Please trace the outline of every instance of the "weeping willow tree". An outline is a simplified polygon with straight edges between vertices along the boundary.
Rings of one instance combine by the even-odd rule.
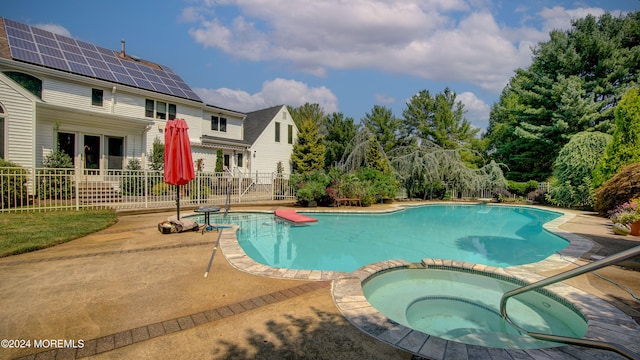
[[[485,189],[505,188],[507,183],[499,164],[492,161],[488,164],[477,169],[470,169],[461,158],[461,149],[445,149],[428,140],[415,137],[402,142],[409,145],[395,147],[387,153],[383,149],[374,136],[368,129],[362,128],[349,145],[346,159],[343,160],[345,171],[354,170],[360,167],[368,167],[381,166],[388,171],[392,171],[404,184],[410,197],[415,194],[416,189],[429,187],[429,197],[433,199],[434,187],[448,186],[458,190],[479,191]],[[427,197],[426,190],[423,197]]]

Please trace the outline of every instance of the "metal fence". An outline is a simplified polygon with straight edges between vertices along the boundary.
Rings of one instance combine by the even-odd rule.
[[[27,211],[42,211],[66,209],[73,210],[84,208],[138,209],[143,208],[162,208],[175,206],[178,192],[181,206],[204,204],[224,205],[228,196],[231,204],[278,200],[295,199],[295,191],[289,184],[289,174],[259,173],[236,176],[229,173],[196,173],[196,178],[186,185],[178,187],[164,183],[163,171],[139,170],[87,170],[39,168],[33,169],[0,167],[0,212]]]

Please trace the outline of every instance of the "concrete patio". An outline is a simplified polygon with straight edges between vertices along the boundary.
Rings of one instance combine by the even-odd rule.
[[[163,213],[139,214],[120,214],[118,223],[100,232],[45,250],[0,259],[0,339],[30,340],[30,346],[20,349],[0,348],[0,358],[69,359],[88,357],[99,359],[144,358],[263,359],[411,359],[413,355],[378,341],[355,328],[343,317],[334,304],[330,292],[330,280],[321,276],[314,282],[295,275],[288,279],[261,276],[236,269],[223,255],[228,255],[224,243],[215,258],[208,279],[203,276],[217,236],[216,232],[194,232],[163,235],[158,232],[157,223],[172,215],[174,211]],[[620,237],[612,234],[607,221],[587,213],[576,213],[575,217],[559,228],[593,239],[595,246],[582,256],[582,261],[611,254],[640,244],[640,237]],[[640,305],[627,292],[591,274],[564,282],[612,304],[637,321],[640,317]],[[640,293],[637,261],[629,261],[622,267],[616,266],[603,269],[599,273]],[[56,348],[59,342],[42,340],[63,340],[77,348]],[[283,204],[269,204],[250,209],[272,210]],[[561,269],[541,269],[541,276],[556,273]],[[388,208],[381,204],[366,210]],[[35,341],[44,347],[36,348]]]

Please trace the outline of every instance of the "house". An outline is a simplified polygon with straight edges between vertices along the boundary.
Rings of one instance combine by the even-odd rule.
[[[247,113],[236,111],[204,103],[192,89],[174,72],[168,67],[126,54],[124,40],[119,51],[111,50],[4,18],[0,18],[0,157],[28,168],[42,167],[46,157],[58,147],[72,158],[76,170],[81,170],[84,175],[98,178],[103,174],[125,169],[132,160],[137,159],[145,170],[150,164],[149,158],[155,140],[164,141],[163,131],[168,120],[180,118],[187,120],[194,162],[201,159],[204,171],[214,172],[217,150],[222,149],[225,168],[237,176],[260,172],[275,172],[279,161],[287,172],[291,170],[290,157],[297,130],[285,105]]]

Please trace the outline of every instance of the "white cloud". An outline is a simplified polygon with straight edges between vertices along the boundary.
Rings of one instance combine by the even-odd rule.
[[[481,128],[485,130],[488,125],[490,110],[490,106],[482,100],[477,97],[474,93],[470,92],[464,92],[457,95],[456,99],[464,104],[464,109],[466,110],[465,117],[475,126]]]
[[[467,81],[497,93],[503,88],[515,68],[525,66],[530,59],[530,48],[520,46],[520,40],[504,37],[508,32],[498,26],[492,15],[487,12],[473,12],[471,6],[484,6],[485,1],[441,0],[421,1],[407,0],[385,1],[358,0],[346,2],[341,0],[302,1],[226,0],[223,5],[235,5],[241,15],[231,19],[222,17],[201,15],[207,20],[198,20],[190,32],[195,41],[206,47],[214,47],[234,56],[255,61],[283,61],[290,64],[294,69],[318,76],[327,76],[327,69],[377,69],[393,73],[406,74],[430,80]],[[220,2],[201,5],[208,10],[222,8]],[[185,18],[197,19],[189,9]]]
[[[560,6],[556,6],[552,8],[545,7],[539,12],[539,16],[543,19],[543,32],[548,33],[552,30],[568,30],[571,26],[571,20],[585,17],[588,15],[599,17],[606,12],[600,8],[586,8],[566,9]]]
[[[589,14],[597,16],[603,13],[603,9],[586,7],[571,9],[561,7],[545,8],[539,11],[529,9],[524,13],[520,10],[506,16],[519,16],[522,20],[521,24],[536,22],[536,26],[520,25],[513,27],[497,22],[490,10],[493,6],[488,0],[355,0],[351,1],[337,0],[310,1],[288,0],[271,1],[259,0],[203,0],[197,4],[198,13],[191,9],[183,11],[183,17],[194,21],[190,34],[198,44],[219,49],[232,56],[253,61],[279,61],[288,64],[296,70],[324,78],[330,69],[370,69],[413,76],[433,81],[468,82],[497,95],[504,87],[515,69],[528,66],[531,61],[531,47],[541,41],[547,40],[549,30],[553,28],[568,29],[571,20]],[[226,17],[216,12],[233,8],[234,12]]]
[[[51,23],[47,23],[49,24],[36,24],[32,26],[60,35],[68,37],[72,37],[70,31],[68,30],[64,27],[60,25]]]
[[[252,94],[245,91],[225,88],[210,89],[197,88],[193,90],[202,98],[205,103],[242,112],[248,112],[268,107],[282,104],[296,107],[307,103],[317,103],[323,108],[326,113],[338,112],[338,100],[331,90],[323,86],[319,87],[310,87],[305,83],[293,80],[277,78],[276,79],[264,82],[261,89],[258,93]]]
[[[396,102],[396,100],[394,97],[390,97],[385,95],[380,94],[376,94],[374,97],[374,100],[376,104],[381,104],[386,105],[391,104]]]

